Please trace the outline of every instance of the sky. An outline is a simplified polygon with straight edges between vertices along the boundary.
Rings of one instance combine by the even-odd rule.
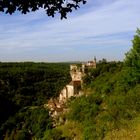
[[[60,17],[56,16],[55,18],[48,17],[42,9],[36,12],[30,13],[26,15],[22,15],[18,13],[16,13],[11,16],[6,14],[0,13],[0,62],[20,62],[27,61],[42,62],[79,61],[83,61],[92,60],[96,56],[97,60],[104,58],[110,61],[118,60],[122,61],[125,57],[125,53],[131,49],[132,45],[132,40],[137,28],[140,27],[140,0],[87,0],[87,5],[81,5],[81,8],[69,14],[67,19],[60,20]]]

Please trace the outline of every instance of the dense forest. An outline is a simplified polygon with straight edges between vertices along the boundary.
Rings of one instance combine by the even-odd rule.
[[[31,139],[32,137],[41,138],[44,132],[47,128],[49,129],[52,127],[51,120],[49,117],[48,111],[43,108],[43,104],[47,102],[51,97],[57,97],[61,89],[70,81],[69,68],[69,64],[61,63],[37,63],[27,62],[25,63],[0,63],[0,139],[14,139]]]
[[[67,104],[69,111],[62,116],[68,121],[54,128],[52,125],[52,119],[50,118],[47,110],[43,108],[43,104],[46,103],[49,98],[58,96],[58,94],[62,87],[70,81],[69,68],[69,64],[60,64],[38,63],[0,63],[0,129],[0,136],[2,140],[31,140],[35,139],[44,140],[116,140],[139,140],[140,138],[140,58],[140,30],[138,29],[132,41],[133,45],[130,51],[127,53],[123,62],[117,62],[115,61],[109,62],[105,59],[98,62],[96,69],[87,69],[86,74],[83,78],[83,89],[84,95],[79,97],[68,100]]]

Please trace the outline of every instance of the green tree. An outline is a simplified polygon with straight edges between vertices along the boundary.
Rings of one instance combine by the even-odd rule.
[[[136,34],[134,37],[133,42],[132,40],[133,45],[132,49],[127,53],[126,54],[125,62],[126,66],[138,69],[140,68],[140,29],[137,29]]]
[[[126,53],[126,57],[124,62],[126,63],[124,63],[125,67],[123,69],[124,72],[123,73],[125,72],[126,73],[125,75],[127,76],[124,76],[128,79],[127,82],[128,80],[128,85],[130,86],[134,86],[140,82],[140,29],[137,29],[136,33],[133,40],[132,41],[132,45],[133,43],[132,47],[128,53]],[[129,73],[129,77],[128,75]]]

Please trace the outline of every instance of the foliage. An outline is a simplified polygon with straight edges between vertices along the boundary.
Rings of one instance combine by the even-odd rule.
[[[15,12],[15,11],[19,11],[23,14],[25,14],[32,11],[36,11],[40,9],[41,8],[45,10],[47,15],[50,16],[55,17],[53,16],[57,13],[56,12],[60,14],[61,15],[61,19],[64,18],[66,18],[67,13],[72,12],[73,9],[75,9],[79,8],[80,3],[86,4],[85,3],[87,2],[84,0],[69,0],[71,1],[63,0],[54,0],[56,1],[50,0],[25,0],[27,1],[22,0],[18,1],[20,0],[1,0],[0,3],[0,12],[5,12],[7,15],[7,13],[11,14]]]
[[[26,136],[29,128],[31,130],[35,133],[32,134],[36,136],[36,137],[40,137],[44,134],[39,133],[42,132],[40,131],[45,132],[44,128],[46,129],[43,124],[45,120],[46,119],[47,122],[47,119],[42,116],[47,117],[49,117],[44,115],[46,111],[44,112],[41,108],[39,113],[39,109],[33,110],[33,112],[32,113],[30,109],[26,109],[26,108],[39,107],[43,105],[45,103],[52,97],[56,97],[62,89],[71,79],[70,80],[69,69],[69,64],[61,63],[37,63],[27,62],[25,63],[0,63],[0,118],[0,137],[2,137],[2,135],[6,135],[9,137],[14,137],[15,135],[15,131],[19,130],[18,131],[16,135],[17,138],[21,136],[19,135]],[[23,123],[25,118],[30,121],[34,124],[28,123],[30,122],[25,121],[29,126],[28,125],[24,131],[21,127],[17,129],[17,123],[20,127],[22,121]],[[42,119],[42,121],[40,120],[38,119]],[[40,123],[42,123],[42,127]]]
[[[71,101],[70,107],[70,111],[68,115],[68,119],[76,122],[83,126],[83,139],[88,140],[114,139],[131,139],[133,138],[137,140],[139,136],[139,132],[134,124],[134,120],[140,115],[140,70],[139,72],[140,64],[139,58],[140,54],[140,30],[138,29],[133,41],[133,47],[127,54],[124,62],[108,62],[104,60],[99,62],[96,69],[89,69],[86,74],[84,78],[84,84],[85,82],[84,88],[90,88],[91,92],[90,94],[83,96]]]
[[[95,69],[91,69],[87,70],[86,75],[83,80],[84,80],[85,85],[87,86],[91,84],[96,78],[101,77],[105,74],[112,74],[116,73],[122,69],[123,64],[122,62],[118,62],[112,61],[113,62],[108,62],[103,59],[103,60],[98,62],[97,64],[97,68]]]
[[[73,140],[75,138],[77,140],[83,140],[82,133],[83,133],[83,129],[81,125],[77,122],[73,121],[66,121],[68,122],[63,125],[57,127],[57,129],[62,131],[62,136],[66,138],[68,140]]]
[[[50,119],[48,111],[41,107],[29,107],[24,109],[23,109],[18,112],[14,117],[12,117],[8,120],[1,126],[0,131],[2,134],[6,134],[7,132],[7,136],[5,136],[9,139],[15,139],[19,140],[19,139],[23,140],[27,140],[33,138],[39,138],[43,137],[44,131],[48,130],[52,128],[52,120]]]
[[[139,115],[140,113],[140,109],[139,111],[140,105],[139,101],[140,99],[140,83],[135,81],[137,81],[135,77],[137,77],[133,71],[127,72],[122,69],[122,70],[116,68],[116,71],[112,73],[113,72],[104,72],[100,75],[98,76],[92,81],[88,84],[88,88],[90,87],[93,91],[92,93],[87,96],[83,96],[76,99],[72,101],[70,107],[71,109],[68,115],[68,119],[78,122],[79,124],[83,126],[83,139],[88,140],[93,139],[98,140],[102,139],[107,135],[115,131],[119,130],[124,129],[124,132],[127,129],[131,130],[129,127],[129,122]]]
[[[137,29],[136,34],[134,37],[133,42],[132,40],[133,45],[132,49],[127,53],[126,52],[125,65],[132,68],[136,68],[138,71],[140,67],[140,29]]]
[[[47,131],[44,136],[43,140],[48,140],[46,139],[51,140],[63,140],[65,139],[61,137],[63,136],[60,135],[62,135],[62,131],[57,129],[53,129],[48,131]]]

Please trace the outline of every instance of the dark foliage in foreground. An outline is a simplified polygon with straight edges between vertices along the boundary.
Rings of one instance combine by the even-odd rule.
[[[61,19],[64,18],[66,18],[67,14],[67,13],[72,12],[73,9],[77,9],[81,3],[85,4],[87,2],[84,0],[53,0],[0,0],[0,12],[3,12],[11,14],[15,12],[15,11],[19,11],[24,14],[25,14],[32,11],[36,11],[42,8],[45,10],[47,15],[50,16],[54,17],[55,14],[58,13],[61,15]]]

